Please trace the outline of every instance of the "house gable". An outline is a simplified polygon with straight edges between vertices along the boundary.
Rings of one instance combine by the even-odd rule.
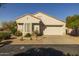
[[[26,15],[17,19],[16,20],[17,23],[39,23],[40,19],[35,17],[32,15]]]
[[[39,12],[39,13],[34,14],[35,17],[40,18],[45,25],[60,25],[65,24],[65,22],[58,20],[57,19],[47,15],[43,13]]]

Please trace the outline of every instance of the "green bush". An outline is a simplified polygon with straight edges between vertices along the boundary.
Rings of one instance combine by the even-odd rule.
[[[32,34],[28,33],[24,36],[27,37],[31,37],[31,35]]]
[[[17,31],[17,29],[16,28],[12,28],[11,31],[12,34],[14,35]]]
[[[9,39],[11,37],[11,33],[9,32],[0,32],[0,39]]]
[[[16,31],[15,35],[18,36],[22,36],[22,32],[18,31]]]

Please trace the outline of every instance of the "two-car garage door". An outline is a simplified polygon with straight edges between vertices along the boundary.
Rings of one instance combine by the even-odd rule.
[[[64,29],[63,26],[59,26],[55,27],[56,26],[52,27],[54,26],[50,26],[46,27],[46,28],[44,32],[44,35],[64,35],[65,31],[65,27]]]

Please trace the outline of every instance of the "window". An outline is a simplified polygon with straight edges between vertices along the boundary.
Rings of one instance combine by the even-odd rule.
[[[23,23],[18,23],[18,29],[22,31],[23,29]]]

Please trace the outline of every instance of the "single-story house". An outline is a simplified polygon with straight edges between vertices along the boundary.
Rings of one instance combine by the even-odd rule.
[[[58,20],[55,18],[47,15],[41,12],[39,12],[35,14],[30,14],[22,16],[16,19],[18,20],[16,20],[17,26],[17,30],[21,31],[23,34],[24,35],[28,33],[32,34],[34,31],[39,31],[37,32],[43,35],[65,35],[66,33],[65,22]]]

